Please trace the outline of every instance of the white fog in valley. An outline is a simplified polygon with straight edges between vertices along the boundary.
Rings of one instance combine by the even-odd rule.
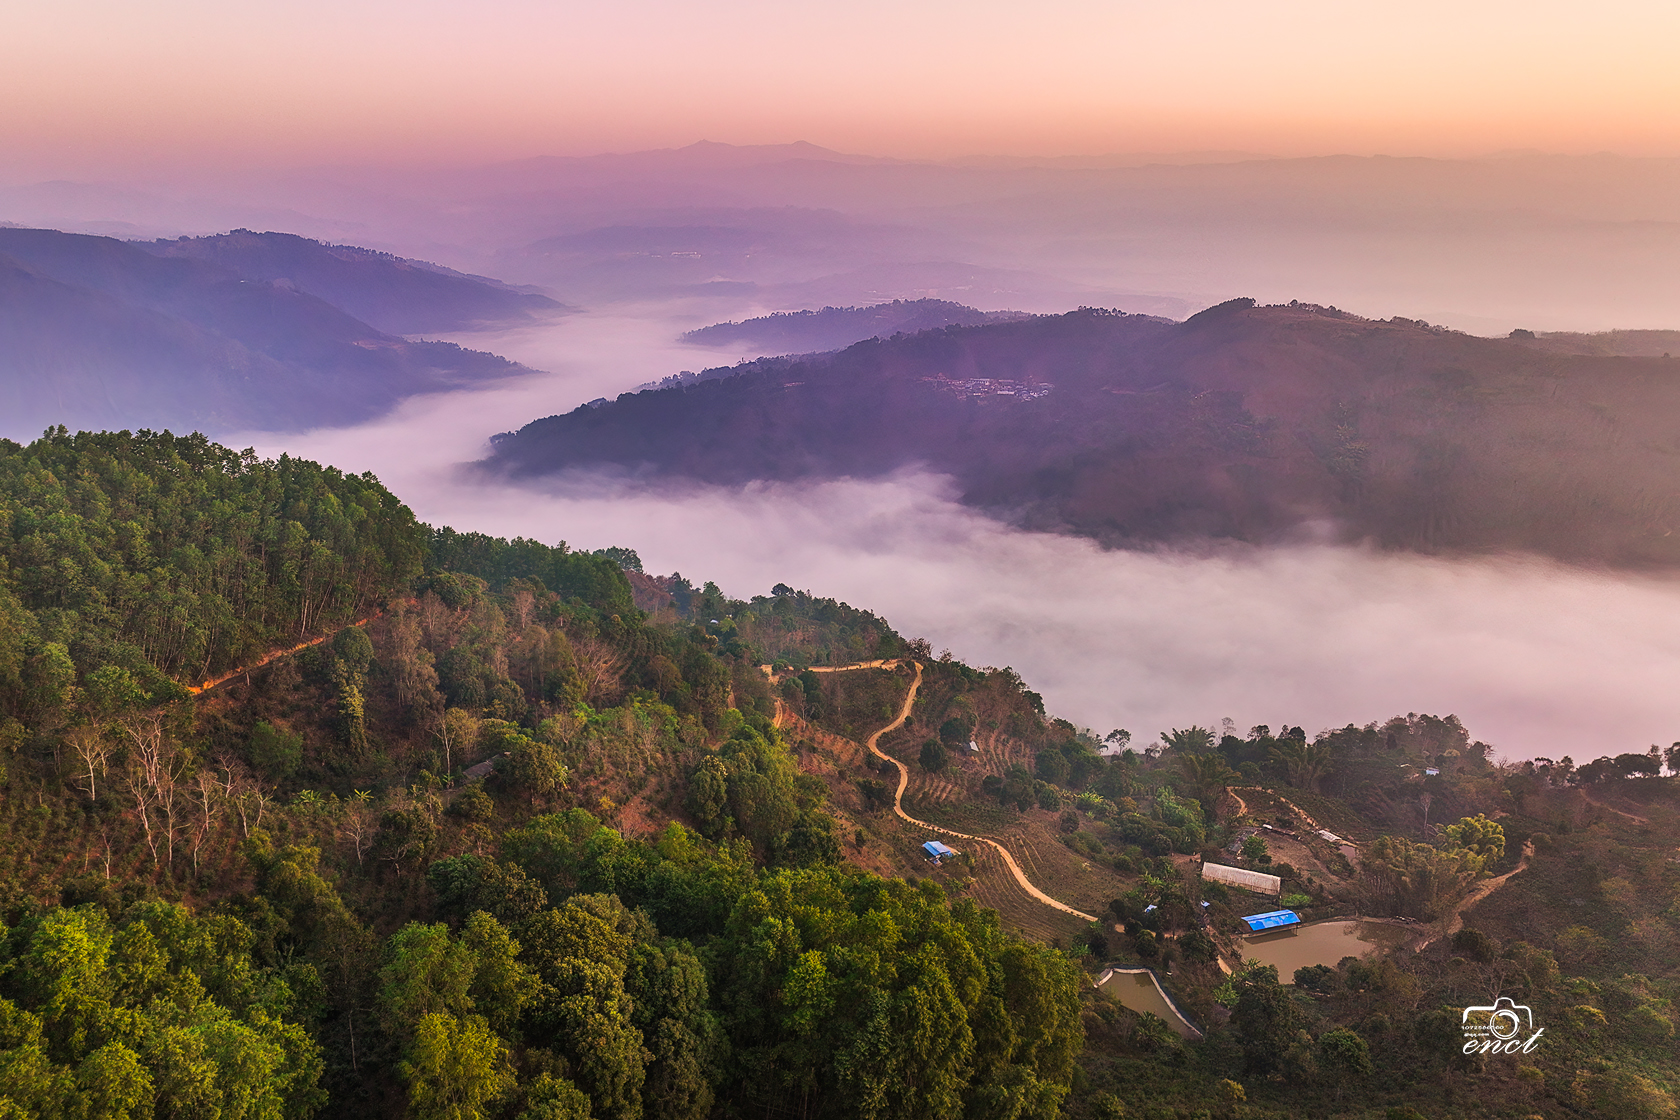
[[[584,477],[525,488],[483,482],[458,466],[483,454],[488,435],[676,371],[720,363],[718,356],[669,341],[692,321],[649,308],[647,316],[583,314],[518,334],[453,337],[548,370],[492,389],[418,398],[370,425],[290,436],[236,435],[225,442],[319,459],[352,471],[372,470],[427,522],[590,549],[619,544],[637,549],[648,571],[714,580],[734,598],[766,593],[778,581],[873,610],[899,630],[976,665],[1012,665],[1045,699],[1049,711],[1102,732],[1122,726],[1145,742],[1164,729],[1231,718],[1240,726],[1300,724],[1310,732],[1412,712],[1453,713],[1505,758],[1570,755],[1578,760],[1680,739],[1680,581],[1582,572],[1540,560],[1450,561],[1323,546],[1231,550],[1214,555],[1105,551],[1084,540],[1014,531],[957,504],[940,478],[909,472],[880,480],[657,492]]]

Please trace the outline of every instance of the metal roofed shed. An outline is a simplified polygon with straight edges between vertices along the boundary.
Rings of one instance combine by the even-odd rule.
[[[1213,863],[1204,863],[1201,870],[1203,878],[1263,894],[1282,895],[1282,881],[1279,876]]]
[[[1244,916],[1241,920],[1248,924],[1251,932],[1262,932],[1300,924],[1300,916],[1290,910],[1279,910],[1248,916]]]
[[[937,862],[943,859],[957,856],[957,852],[937,840],[933,840],[924,843],[922,847],[925,854],[931,859]]]

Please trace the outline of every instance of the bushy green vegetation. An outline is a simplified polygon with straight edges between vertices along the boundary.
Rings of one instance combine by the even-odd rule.
[[[778,670],[799,669],[811,665],[830,666],[926,653],[925,649],[908,643],[876,615],[833,599],[823,598],[777,583],[770,595],[744,600],[731,600],[712,582],[697,588],[678,572],[666,577],[656,577],[651,581],[670,598],[675,615],[701,626],[723,653],[739,653],[754,664],[774,664]],[[621,560],[629,560],[639,571],[640,561],[627,550]]]
[[[320,997],[320,978],[309,964],[282,964],[258,950],[256,932],[232,914],[198,917],[176,904],[134,903],[114,917],[95,902],[28,915],[7,937],[0,1009],[0,1095],[10,1115],[111,1117],[196,1115],[276,1118],[312,1115],[323,1103],[321,1047],[299,1021]]]

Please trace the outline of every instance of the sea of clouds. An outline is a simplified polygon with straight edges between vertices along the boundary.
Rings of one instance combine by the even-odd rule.
[[[1014,530],[956,503],[945,479],[913,470],[878,479],[738,488],[651,487],[582,474],[514,487],[461,467],[484,454],[489,435],[683,369],[718,364],[718,356],[671,341],[693,320],[665,309],[622,308],[492,337],[453,336],[547,370],[494,388],[418,398],[369,425],[284,436],[254,435],[228,442],[319,459],[353,471],[373,470],[427,522],[590,549],[618,545],[637,549],[648,571],[716,581],[731,597],[750,598],[781,582],[873,610],[907,636],[919,636],[971,663],[1013,667],[1044,696],[1050,711],[1098,731],[1126,727],[1140,740],[1195,723],[1302,725],[1310,732],[1412,712],[1455,713],[1500,755],[1586,758],[1680,740],[1680,580],[1583,571],[1528,557],[1464,562],[1324,545],[1231,549],[1199,553],[1106,551],[1085,540]]]

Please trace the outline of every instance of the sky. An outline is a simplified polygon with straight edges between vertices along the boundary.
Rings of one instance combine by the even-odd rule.
[[[159,165],[220,167],[350,162],[437,164],[673,146],[703,138],[732,143],[808,141],[851,152],[918,158],[1220,149],[1292,156],[1336,152],[1462,156],[1514,149],[1680,156],[1680,6],[1654,0],[1588,5],[1537,0],[1428,0],[1358,4],[1320,0],[1199,0],[1191,5],[1111,0],[861,0],[845,5],[762,0],[622,0],[612,5],[561,0],[254,0],[232,5],[220,0],[63,0],[9,7],[0,28],[0,175],[86,175]]]

